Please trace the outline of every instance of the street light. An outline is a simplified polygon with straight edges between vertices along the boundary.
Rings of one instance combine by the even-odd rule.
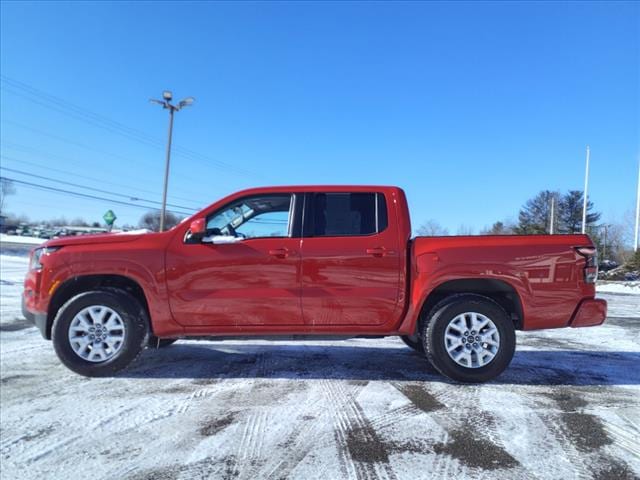
[[[168,141],[167,145],[164,182],[162,205],[159,230],[162,232],[164,230],[166,211],[167,192],[169,172],[172,137],[173,121],[174,112],[181,110],[183,107],[190,106],[194,103],[195,99],[192,97],[188,97],[182,100],[176,105],[171,104],[173,97],[171,91],[163,91],[163,100],[150,99],[150,102],[158,104],[164,108],[169,110],[169,118]]]

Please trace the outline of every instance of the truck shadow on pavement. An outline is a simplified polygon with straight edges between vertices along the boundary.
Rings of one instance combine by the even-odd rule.
[[[220,344],[211,342],[200,345],[178,343],[164,349],[145,351],[139,362],[118,376],[133,378],[206,379],[212,380],[247,378],[300,379],[335,379],[373,381],[400,381],[451,382],[436,371],[423,356],[407,348],[388,348],[346,345],[251,344],[239,342]],[[491,383],[521,385],[640,385],[640,352],[611,352],[576,350],[523,350],[517,351],[511,364],[503,374]]]

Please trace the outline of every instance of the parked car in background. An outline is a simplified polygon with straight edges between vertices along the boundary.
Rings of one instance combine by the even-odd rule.
[[[596,249],[587,235],[412,237],[406,196],[400,188],[373,186],[309,186],[261,188],[242,191],[220,200],[170,230],[162,233],[65,237],[48,241],[32,253],[30,269],[24,284],[24,312],[53,343],[57,355],[69,369],[86,376],[109,376],[129,365],[146,345],[165,346],[182,337],[233,336],[323,335],[375,337],[397,335],[411,348],[425,354],[438,371],[459,382],[482,382],[495,378],[509,365],[515,351],[515,331],[602,325],[606,315],[606,301],[595,298]]]
[[[604,271],[608,271],[617,268],[619,265],[616,261],[612,260],[602,260],[599,265],[599,270]]]

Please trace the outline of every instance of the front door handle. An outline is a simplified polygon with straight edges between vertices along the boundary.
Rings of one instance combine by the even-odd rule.
[[[281,258],[283,259],[288,257],[289,255],[289,250],[286,248],[280,248],[278,249],[272,249],[268,251],[269,255],[277,258]]]
[[[386,256],[388,252],[386,248],[384,247],[375,247],[373,248],[367,248],[366,251],[367,254],[370,255],[377,257],[381,257]]]

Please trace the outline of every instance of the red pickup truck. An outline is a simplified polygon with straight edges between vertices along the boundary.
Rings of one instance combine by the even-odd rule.
[[[457,382],[482,382],[496,377],[509,365],[515,351],[515,331],[602,325],[606,316],[606,301],[594,298],[597,273],[596,249],[587,235],[412,237],[406,196],[401,188],[374,186],[305,186],[250,189],[223,198],[165,233],[111,234],[53,239],[33,251],[24,289],[23,312],[53,344],[59,359],[71,370],[86,376],[109,376],[130,364],[145,346],[163,347],[182,337],[315,335],[380,337],[398,335],[412,348],[424,353],[437,370]]]

